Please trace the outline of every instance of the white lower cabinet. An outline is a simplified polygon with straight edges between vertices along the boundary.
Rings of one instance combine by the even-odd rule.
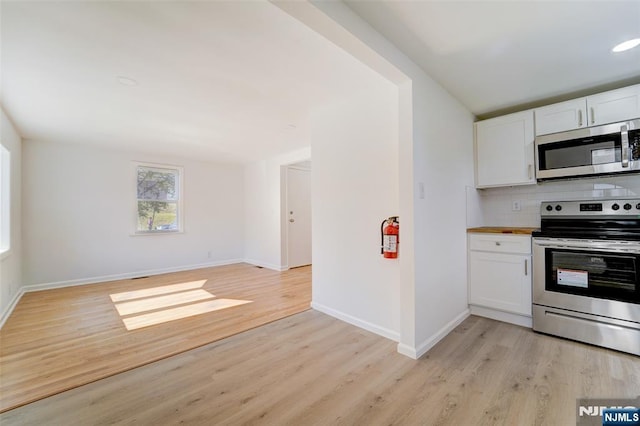
[[[532,268],[531,263],[531,237],[527,235],[477,234],[470,233],[469,238],[469,251],[468,255],[469,269],[469,302],[472,312],[478,314],[523,325],[528,325],[527,318],[531,317]]]

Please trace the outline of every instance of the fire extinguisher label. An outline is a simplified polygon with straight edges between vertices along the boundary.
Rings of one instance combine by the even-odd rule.
[[[383,249],[385,252],[389,252],[393,253],[397,252],[397,236],[395,235],[384,235],[383,240]]]

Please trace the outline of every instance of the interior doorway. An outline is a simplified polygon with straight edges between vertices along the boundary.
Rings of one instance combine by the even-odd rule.
[[[287,264],[289,268],[293,268],[312,264],[312,221],[311,210],[311,160],[288,165],[286,169],[286,220]]]

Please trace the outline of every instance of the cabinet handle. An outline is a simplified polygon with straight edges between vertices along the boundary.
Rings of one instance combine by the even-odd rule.
[[[496,241],[495,244],[497,246],[501,246],[501,243],[498,241]]]
[[[528,276],[528,259],[525,259],[524,262],[524,275],[527,276]]]
[[[593,107],[590,108],[591,118],[591,123],[592,125],[595,124],[595,112]]]
[[[532,164],[529,164],[528,167],[528,179],[532,179]]]
[[[581,108],[579,111],[578,109],[578,126],[581,127],[582,127],[583,123],[583,116]]]

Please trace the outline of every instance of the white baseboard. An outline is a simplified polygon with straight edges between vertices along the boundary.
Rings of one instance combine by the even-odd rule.
[[[401,343],[400,342],[397,346],[397,352],[408,357],[413,359],[417,359],[418,358],[417,353],[415,348],[405,344]]]
[[[167,268],[139,271],[128,273],[92,277],[73,280],[62,281],[38,284],[23,286],[24,291],[28,292],[75,286],[127,279],[145,276],[150,276],[198,269],[232,264],[243,263],[242,259],[230,259],[228,260],[216,261],[198,264]]]
[[[381,336],[397,342],[399,341],[399,332],[394,331],[363,320],[321,304],[311,301],[311,307],[316,310],[368,331],[372,332]]]
[[[517,325],[525,327],[532,328],[532,317],[530,316],[520,315],[478,306],[470,305],[471,314],[480,316],[492,319]]]
[[[9,317],[17,305],[21,298],[25,293],[25,289],[21,287],[1,314],[0,319],[0,328],[2,328]]]
[[[462,322],[469,317],[470,313],[469,309],[466,309],[458,315],[443,327],[419,345],[414,348],[405,344],[399,343],[397,347],[397,352],[414,359],[418,359],[427,352]]]
[[[281,272],[286,270],[289,268],[286,266],[282,266],[256,260],[252,259],[244,259],[243,262],[246,263],[265,268]]]

